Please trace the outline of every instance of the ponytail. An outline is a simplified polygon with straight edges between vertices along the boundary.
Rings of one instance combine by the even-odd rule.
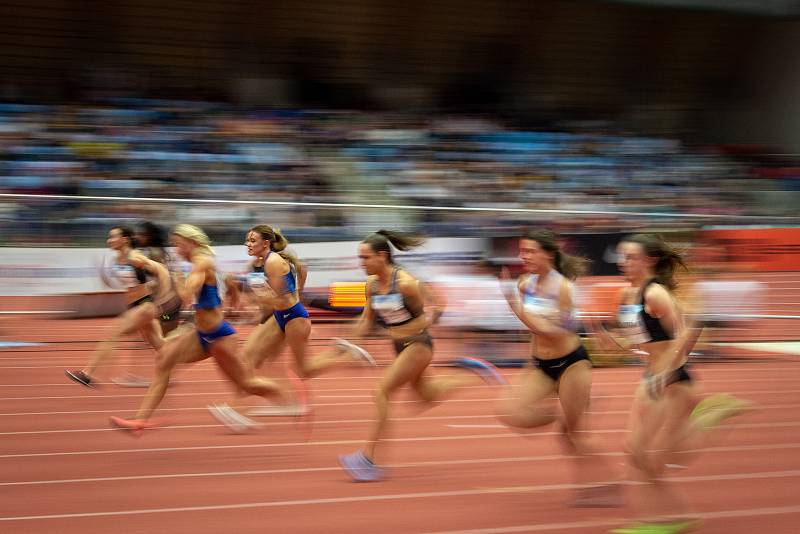
[[[301,269],[298,258],[286,249],[289,244],[288,240],[283,235],[278,227],[277,229],[265,224],[252,227],[248,232],[254,232],[258,234],[265,240],[269,242],[269,249],[278,254],[294,267],[295,271],[299,273]]]
[[[393,265],[394,261],[390,244],[400,251],[406,251],[420,246],[427,240],[422,236],[397,232],[381,229],[365,238],[362,242],[369,245],[375,253],[386,252],[389,263]]]
[[[653,234],[634,234],[623,239],[623,242],[635,243],[641,245],[647,257],[657,259],[654,267],[655,275],[655,281],[671,290],[676,289],[677,285],[675,278],[678,267],[688,271],[688,268],[681,253],[664,241],[660,236]]]

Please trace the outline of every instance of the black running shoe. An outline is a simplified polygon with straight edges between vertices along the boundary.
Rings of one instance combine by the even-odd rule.
[[[73,371],[69,370],[66,370],[65,373],[69,378],[76,382],[88,387],[95,387],[90,376],[80,370]]]

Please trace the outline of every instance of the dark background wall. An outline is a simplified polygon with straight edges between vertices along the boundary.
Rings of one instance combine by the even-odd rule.
[[[790,150],[798,146],[796,94],[800,84],[798,23],[790,19],[712,10],[656,7],[632,3],[567,0],[417,0],[376,2],[365,0],[186,1],[126,0],[95,2],[75,0],[37,0],[33,2],[0,2],[0,87],[5,98],[86,98],[114,95],[135,95],[224,99],[249,104],[489,112],[531,121],[611,119],[646,130],[685,133],[699,139],[774,143]]]

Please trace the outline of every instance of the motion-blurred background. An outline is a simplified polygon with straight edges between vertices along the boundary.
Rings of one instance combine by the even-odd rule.
[[[337,304],[330,284],[361,281],[353,243],[380,227],[423,232],[437,240],[405,261],[430,275],[476,275],[481,261],[514,262],[514,237],[527,226],[546,226],[563,233],[571,250],[593,259],[592,277],[583,283],[586,308],[593,309],[614,280],[614,246],[624,232],[658,230],[689,252],[694,280],[705,277],[708,312],[758,323],[734,328],[737,339],[794,339],[793,314],[800,299],[800,233],[796,228],[800,192],[800,30],[800,3],[791,0],[485,1],[149,1],[36,1],[0,3],[0,260],[0,305],[8,311],[41,309],[43,300],[30,297],[98,290],[97,263],[109,226],[149,219],[168,227],[180,221],[201,225],[221,248],[224,269],[238,271],[246,259],[242,243],[246,229],[262,221],[280,227],[311,267],[309,292],[324,304]]]

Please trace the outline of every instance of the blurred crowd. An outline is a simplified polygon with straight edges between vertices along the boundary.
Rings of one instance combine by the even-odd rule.
[[[98,104],[33,105],[0,103],[0,192],[122,197],[119,201],[0,199],[0,219],[6,228],[1,245],[35,242],[82,244],[105,234],[110,223],[148,218],[166,224],[183,221],[200,225],[219,241],[238,243],[242,228],[262,220],[280,227],[295,241],[351,238],[377,226],[420,229],[431,235],[468,235],[542,220],[566,230],[587,229],[610,230],[645,224],[678,226],[740,219],[746,215],[782,214],[753,192],[765,189],[796,189],[793,176],[760,172],[759,163],[712,147],[689,147],[677,139],[655,138],[623,131],[608,123],[590,122],[554,125],[546,130],[509,125],[487,117],[418,116],[348,111],[279,111],[247,110],[209,102],[120,99]],[[387,210],[246,204],[251,201],[271,201],[566,210],[590,210],[594,215],[477,212],[430,210]],[[150,202],[131,200],[140,197],[235,201],[243,203]],[[655,216],[670,213],[700,216],[686,219]]]

